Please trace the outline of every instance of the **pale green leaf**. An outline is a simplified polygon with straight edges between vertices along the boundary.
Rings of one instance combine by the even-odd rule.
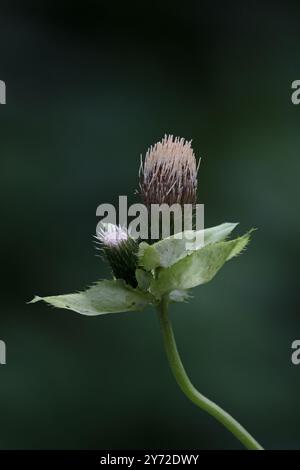
[[[192,230],[179,233],[150,245],[144,242],[140,244],[139,255],[139,261],[141,266],[148,271],[150,271],[159,267],[168,268],[192,252],[212,243],[218,242],[225,239],[233,230],[238,225],[235,223],[223,223],[223,224],[196,232]],[[205,242],[201,246],[199,242]],[[198,241],[197,240],[197,235],[199,236]]]
[[[166,293],[176,290],[183,290],[192,288],[196,286],[210,281],[224,264],[228,260],[235,256],[243,250],[249,241],[250,233],[248,233],[243,236],[233,240],[218,242],[206,245],[205,247],[193,252],[173,265],[167,268],[158,268],[156,279],[152,281],[150,289],[154,296],[159,297]]]
[[[149,288],[153,277],[151,273],[138,268],[135,272],[135,276],[138,283],[139,288],[143,291],[147,291]]]
[[[185,302],[191,298],[191,295],[185,290],[174,290],[169,293],[169,297],[170,301],[175,302]]]
[[[42,300],[47,303],[55,307],[72,310],[81,314],[90,316],[111,313],[141,310],[150,302],[149,296],[138,289],[134,289],[121,280],[104,280],[97,283],[85,291],[72,294],[44,297],[40,297],[36,296],[31,302],[32,303]]]

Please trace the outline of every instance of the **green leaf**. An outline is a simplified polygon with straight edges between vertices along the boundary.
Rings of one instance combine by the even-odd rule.
[[[174,290],[183,290],[192,288],[210,281],[224,264],[228,260],[240,253],[245,248],[249,241],[250,235],[250,231],[247,234],[234,240],[218,242],[206,245],[205,247],[193,252],[173,265],[167,268],[159,268],[157,271],[157,277],[151,282],[150,290],[155,297],[159,297]]]
[[[238,223],[224,223],[217,226],[208,228],[204,230],[204,241],[205,245],[218,242],[226,239],[236,227],[237,227]]]
[[[147,271],[151,271],[151,270],[156,268],[156,267],[160,266],[160,257],[159,252],[156,248],[156,245],[164,240],[160,242],[158,242],[152,245],[149,245],[149,244],[145,242],[141,242],[139,246],[138,257],[138,264]]]
[[[147,304],[151,303],[150,296],[140,291],[129,286],[122,280],[104,280],[97,283],[85,291],[72,294],[44,297],[36,297],[29,303],[33,303],[41,300],[55,307],[72,310],[81,314],[91,316],[103,314],[130,311],[142,310]]]
[[[151,282],[153,278],[152,274],[143,270],[138,268],[135,272],[135,276],[138,284],[138,286],[142,291],[146,291],[149,289]]]
[[[169,293],[169,297],[170,301],[175,302],[184,302],[188,301],[191,297],[191,295],[185,290],[174,290]]]
[[[196,239],[197,235],[199,236],[199,240],[203,242],[204,240],[204,246],[223,240],[230,234],[237,225],[236,223],[222,223],[224,224],[202,230],[197,232],[193,230],[182,232],[157,242],[152,245],[149,245],[144,242],[140,244],[138,256],[139,258],[139,263],[145,270],[150,271],[159,267],[168,268],[192,252],[203,247],[203,245],[197,244]],[[196,245],[191,249],[192,244]]]

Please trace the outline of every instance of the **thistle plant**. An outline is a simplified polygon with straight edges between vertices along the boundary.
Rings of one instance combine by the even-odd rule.
[[[96,235],[102,255],[111,267],[113,279],[99,281],[84,291],[72,294],[33,298],[32,303],[42,300],[55,307],[72,310],[78,313],[90,316],[129,311],[139,311],[150,305],[157,310],[167,357],[170,367],[179,386],[185,395],[197,406],[211,415],[233,434],[246,448],[253,450],[262,450],[260,444],[228,413],[198,391],[191,382],[180,359],[169,314],[169,304],[176,302],[185,302],[189,299],[191,288],[210,282],[224,264],[242,252],[249,242],[251,231],[234,239],[227,239],[237,224],[233,223],[226,223],[202,230],[203,243],[190,245],[191,239],[197,240],[198,230],[183,231],[152,243],[147,243],[131,236],[130,231],[125,227],[103,223]],[[153,204],[181,204],[197,204],[197,181],[198,165],[190,142],[171,136],[165,136],[162,140],[150,148],[140,166],[139,179],[139,194],[146,207],[150,209]]]

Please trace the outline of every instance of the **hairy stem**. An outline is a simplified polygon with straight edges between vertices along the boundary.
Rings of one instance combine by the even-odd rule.
[[[207,398],[198,391],[193,385],[188,377],[180,358],[176,344],[172,327],[169,317],[168,306],[168,298],[164,297],[161,302],[158,309],[160,322],[164,341],[164,344],[170,367],[179,386],[185,395],[196,405],[201,409],[207,412],[217,420],[233,434],[247,449],[254,450],[263,450],[262,446],[247,432],[245,428],[238,423],[232,416],[212,401]]]

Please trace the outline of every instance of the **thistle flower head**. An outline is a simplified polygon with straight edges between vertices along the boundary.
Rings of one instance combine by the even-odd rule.
[[[103,256],[108,262],[116,279],[123,279],[127,283],[136,288],[137,284],[135,272],[137,265],[138,242],[131,237],[127,229],[121,226],[112,224],[105,224],[103,223],[97,231],[97,239],[100,243],[101,249]]]
[[[160,204],[164,203],[171,205],[177,203],[182,204],[195,204],[197,195],[197,172],[198,170],[194,153],[190,142],[182,138],[165,135],[162,140],[149,148],[144,159],[141,163],[139,178],[140,193],[144,203],[148,207],[152,204]]]
[[[109,223],[110,224],[102,224],[100,228],[98,229],[97,234],[97,238],[101,243],[107,247],[116,247],[128,239],[129,235],[127,230],[123,227]]]

